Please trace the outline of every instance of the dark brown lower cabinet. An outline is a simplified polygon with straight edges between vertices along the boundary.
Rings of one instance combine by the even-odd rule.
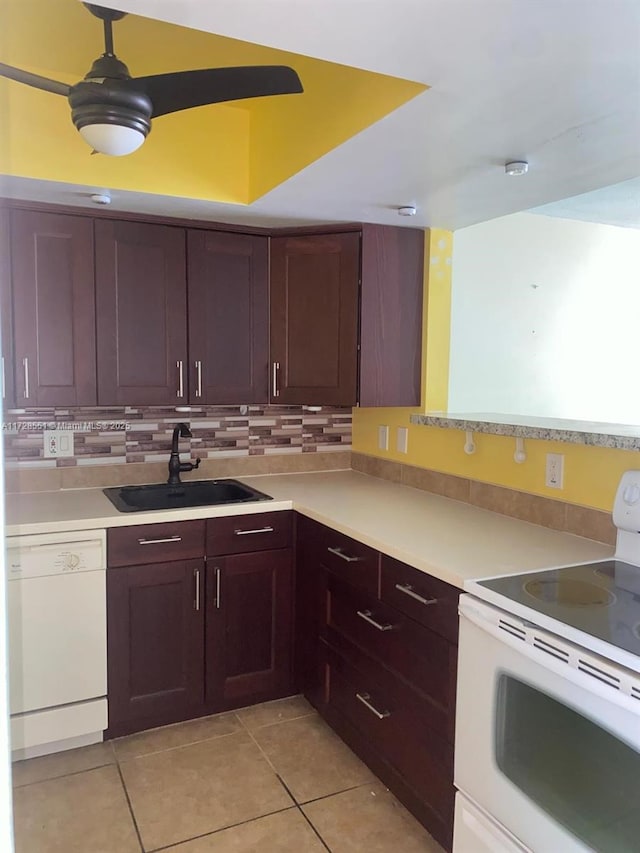
[[[109,735],[114,736],[190,718],[202,713],[203,700],[204,602],[204,560],[198,559],[109,569],[107,576],[108,618],[108,675]]]
[[[311,520],[298,518],[296,576],[296,684],[329,724],[448,851],[452,845],[454,797],[453,774],[455,695],[457,648],[457,589],[350,540]]]
[[[288,695],[291,691],[291,618],[292,554],[290,548],[217,557],[207,558],[206,667],[206,705],[213,710],[227,709]]]
[[[283,697],[292,693],[291,653],[292,645],[292,513],[284,512],[116,528],[108,530],[107,545],[108,676],[109,736],[114,737],[236,707]],[[215,553],[205,558],[205,550]]]

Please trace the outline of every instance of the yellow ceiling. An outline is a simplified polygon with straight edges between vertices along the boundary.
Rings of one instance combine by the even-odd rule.
[[[187,69],[250,64],[281,64],[293,66],[303,82],[304,94],[263,98],[197,108],[154,119],[151,133],[142,148],[127,157],[92,156],[71,122],[70,109],[64,98],[11,81],[0,80],[0,105],[4,119],[0,135],[0,171],[10,175],[235,203],[248,204],[428,88],[422,84],[273,49],[130,14],[114,25],[115,51],[134,77]],[[76,0],[0,0],[0,61],[70,83],[80,80],[103,49],[102,24]]]

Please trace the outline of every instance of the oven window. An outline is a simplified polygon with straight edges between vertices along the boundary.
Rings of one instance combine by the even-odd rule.
[[[595,850],[605,853],[619,853],[640,850],[640,753],[587,718],[548,695],[509,675],[501,674],[498,680],[495,739],[495,753],[498,767],[524,794],[560,824]]]

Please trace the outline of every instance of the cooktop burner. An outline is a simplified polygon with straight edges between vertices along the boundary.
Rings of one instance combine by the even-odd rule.
[[[480,586],[488,588],[510,600],[632,653],[640,656],[640,567],[616,559],[538,572],[498,578],[479,582]]]
[[[556,603],[571,607],[597,607],[608,606],[616,600],[614,595],[606,589],[596,584],[570,578],[558,578],[560,579],[532,580],[524,584],[524,590],[532,596],[544,602]]]

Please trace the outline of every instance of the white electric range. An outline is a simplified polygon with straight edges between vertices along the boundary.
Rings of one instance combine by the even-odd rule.
[[[616,553],[610,560],[467,583],[461,599],[456,728],[455,784],[457,788],[454,853],[586,853],[629,853],[640,850],[640,545],[640,470],[624,473],[615,500],[613,519],[618,529]]]

